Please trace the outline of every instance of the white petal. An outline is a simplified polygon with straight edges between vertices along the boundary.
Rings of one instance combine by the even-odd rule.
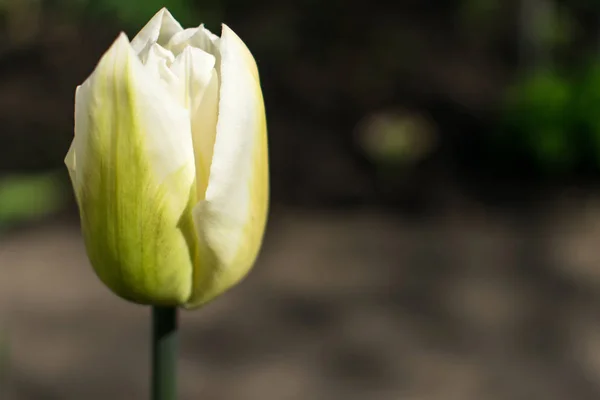
[[[195,48],[200,49],[214,56],[216,60],[217,71],[219,71],[221,61],[220,60],[219,44],[220,38],[212,33],[202,25],[200,27],[187,29],[172,36],[172,37],[166,47],[175,54],[178,54],[184,51],[187,46],[191,46]]]
[[[205,24],[201,24],[199,28],[201,30],[202,30],[206,38],[211,42],[213,46],[219,48],[220,37],[219,36],[214,34],[203,25]]]
[[[195,271],[193,292],[189,303],[190,307],[205,303],[241,279],[253,264],[259,250],[265,226],[268,203],[268,164],[266,126],[263,100],[256,65],[250,52],[236,34],[224,25],[220,41],[221,65],[221,81],[217,132],[205,201],[201,201],[194,209],[194,219],[198,233],[200,262]]]
[[[197,48],[187,46],[175,61],[172,67],[172,71],[180,80],[181,86],[180,90],[185,106],[189,108],[191,113],[191,123],[194,148],[196,171],[196,184],[198,199],[203,199],[208,182],[209,171],[216,132],[218,105],[218,78],[215,68],[215,57]]]
[[[170,67],[175,59],[172,53],[155,42],[149,49],[144,59],[141,60],[149,74],[153,76],[157,81],[161,81],[168,87],[176,84],[178,80],[176,75],[171,71]]]
[[[182,31],[175,34],[171,38],[165,47],[169,49],[172,52],[177,55],[183,52],[184,49],[190,45],[190,38],[195,35],[199,28],[187,28]]]
[[[209,180],[210,169],[212,161],[215,140],[217,129],[219,98],[219,80],[217,72],[213,68],[210,79],[201,95],[197,97],[192,108],[192,118],[191,123],[194,148],[196,171],[196,182],[197,196],[198,200],[204,199]]]
[[[131,42],[131,46],[138,55],[142,56],[145,50],[146,52],[152,44],[157,43],[162,46],[166,45],[173,35],[184,30],[181,26],[170,13],[166,8],[161,8],[135,37]]]
[[[149,51],[145,54],[139,57],[141,62],[145,65],[149,63],[155,63],[159,61],[164,61],[164,64],[171,65],[175,59],[173,53],[157,43],[152,43],[149,47]]]
[[[191,131],[188,111],[173,100],[166,89],[144,67],[134,54],[125,35],[121,34],[102,59],[94,72],[76,93],[76,116],[75,133],[78,143],[77,152],[78,156],[76,172],[84,167],[85,159],[81,157],[89,130],[87,124],[89,118],[84,114],[96,109],[110,110],[114,115],[102,115],[107,124],[122,118],[126,114],[120,112],[118,103],[108,107],[107,101],[115,102],[118,98],[124,102],[123,107],[135,106],[135,114],[126,117],[135,118],[135,124],[143,124],[137,128],[143,130],[148,141],[148,154],[151,158],[157,174],[163,177],[182,167],[194,157],[191,147]],[[102,132],[112,131],[107,129]],[[121,89],[121,93],[115,92]]]
[[[212,71],[215,65],[215,57],[199,49],[188,46],[177,57],[171,68],[172,73],[177,76],[181,84],[182,95],[186,106],[191,109],[202,95],[204,90],[211,78]]]
[[[76,93],[75,139],[74,137],[76,190],[86,245],[90,259],[99,277],[114,291],[123,297],[137,302],[159,304],[178,304],[187,300],[190,292],[193,256],[190,252],[196,245],[188,245],[194,234],[185,228],[189,212],[190,198],[195,198],[194,185],[194,159],[188,110],[176,103],[157,79],[148,73],[135,54],[125,35],[121,35],[100,61],[97,68]]]

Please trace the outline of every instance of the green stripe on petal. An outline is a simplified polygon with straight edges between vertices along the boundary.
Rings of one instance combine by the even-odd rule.
[[[74,185],[80,210],[82,229],[88,255],[99,278],[114,292],[124,298],[138,303],[160,305],[175,305],[185,303],[190,296],[193,265],[197,246],[190,211],[196,199],[194,180],[194,161],[189,112],[175,101],[163,86],[145,70],[125,36],[121,35],[104,56],[90,78],[76,92],[76,104],[74,154],[68,156],[77,162],[70,165],[74,170]]]

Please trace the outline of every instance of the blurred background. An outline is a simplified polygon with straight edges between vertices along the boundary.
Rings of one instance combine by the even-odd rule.
[[[256,266],[245,282],[197,313],[183,312],[180,366],[181,399],[363,400],[443,400],[598,399],[600,391],[600,3],[593,0],[335,0],[255,1],[227,0],[0,0],[0,399],[34,400],[103,399],[127,400],[148,398],[149,310],[117,299],[94,276],[84,252],[76,208],[62,160],[73,136],[74,87],[87,77],[121,29],[132,37],[163,4],[187,27],[203,22],[216,33],[224,21],[246,42],[258,61],[268,116],[272,181],[271,212],[264,247]]]

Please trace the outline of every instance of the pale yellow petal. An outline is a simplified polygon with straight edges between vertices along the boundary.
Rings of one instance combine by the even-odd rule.
[[[219,97],[219,80],[217,72],[213,69],[209,79],[202,93],[193,104],[191,124],[195,158],[196,172],[197,199],[201,200],[205,198],[206,191],[209,181],[210,172],[217,129]]]
[[[80,210],[82,229],[89,258],[100,279],[117,294],[129,300],[146,304],[176,305],[186,302],[190,294],[192,269],[196,246],[190,213],[191,205],[195,202],[194,167],[189,112],[172,99],[162,84],[144,68],[123,34],[100,60],[95,71],[76,93],[76,108],[74,149],[76,182],[75,186]]]
[[[193,291],[187,307],[195,307],[210,300],[236,283],[246,275],[256,259],[262,240],[267,215],[269,182],[266,126],[264,105],[255,62],[249,51],[236,34],[224,25],[220,43],[221,65],[221,80],[217,129],[208,185],[205,197],[194,209],[194,219],[199,239],[198,259],[193,282]]]
[[[64,161],[68,171],[71,181],[73,185],[76,185],[76,172],[75,174],[76,167],[75,148],[75,144],[73,140],[66,155]]]
[[[191,115],[192,136],[194,149],[196,170],[196,180],[198,200],[203,200],[208,183],[209,171],[211,162],[216,130],[218,107],[218,93],[219,87],[218,78],[215,68],[215,57],[199,49],[188,46],[177,58],[172,67],[173,72],[180,79],[181,87],[181,95],[184,99],[184,104],[189,108]]]

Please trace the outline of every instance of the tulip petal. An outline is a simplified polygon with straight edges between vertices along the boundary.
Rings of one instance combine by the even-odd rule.
[[[190,210],[195,201],[194,168],[189,112],[175,101],[158,79],[147,71],[137,57],[125,35],[121,35],[100,61],[95,71],[76,92],[74,154],[66,159],[76,178],[74,185],[80,211],[82,228],[88,255],[99,278],[112,290],[125,299],[144,304],[176,305],[185,302],[190,295],[192,268],[196,245]]]
[[[66,156],[64,161],[68,171],[72,184],[73,185],[77,184],[76,183],[76,175],[75,171],[76,167],[75,150],[75,147],[74,142],[72,142]]]
[[[197,97],[192,109],[192,117],[191,121],[196,167],[196,179],[197,199],[200,200],[204,199],[209,180],[210,172],[217,129],[219,97],[219,79],[216,70],[213,70],[202,94]]]
[[[165,47],[175,54],[181,53],[187,46],[191,46],[195,48],[200,49],[212,55],[216,58],[216,68],[219,69],[221,61],[220,60],[219,47],[220,38],[205,28],[203,24],[196,28],[189,28],[175,34],[171,38]]]
[[[168,42],[165,47],[170,50],[174,54],[178,54],[182,53],[184,49],[190,45],[190,38],[194,36],[198,30],[198,28],[187,28],[173,35]]]
[[[194,209],[194,219],[199,240],[199,258],[194,273],[192,296],[185,307],[193,308],[207,302],[236,283],[246,275],[254,262],[261,244],[266,221],[269,191],[267,141],[264,105],[255,61],[246,46],[232,30],[224,25],[220,42],[221,64],[221,82],[217,131],[205,200],[199,202]]]
[[[203,199],[207,188],[216,131],[218,108],[218,77],[215,69],[215,57],[202,50],[188,46],[183,51],[176,59],[171,70],[179,77],[182,84],[182,96],[185,100],[184,104],[191,110],[191,122],[196,168],[196,183],[198,200]]]
[[[203,94],[204,90],[211,78],[211,74],[215,64],[215,57],[199,49],[188,46],[177,57],[171,67],[172,73],[179,78],[181,84],[181,95],[184,100],[183,103],[187,108],[191,108]]]
[[[157,43],[162,46],[165,46],[174,35],[184,30],[179,23],[170,13],[166,8],[161,8],[132,40],[131,45],[136,54],[142,56],[145,51],[147,51],[152,44]]]

